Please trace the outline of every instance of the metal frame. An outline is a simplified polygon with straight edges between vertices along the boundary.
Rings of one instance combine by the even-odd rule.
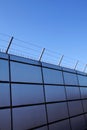
[[[54,124],[61,121],[69,119],[70,122],[70,119],[74,117],[78,117],[78,116],[87,114],[87,112],[82,111],[84,112],[83,113],[75,115],[76,116],[70,116],[69,112],[68,103],[69,102],[76,101],[80,101],[82,102],[83,100],[87,100],[87,98],[82,99],[84,98],[81,97],[81,90],[80,93],[80,99],[76,99],[68,100],[67,97],[66,86],[68,87],[72,86],[75,87],[79,87],[80,90],[80,87],[86,87],[87,89],[87,86],[79,86],[79,84],[78,82],[78,85],[69,85],[65,84],[64,77],[64,75],[61,76],[63,76],[63,84],[48,84],[44,83],[43,68],[47,68],[52,70],[61,71],[62,71],[62,75],[63,74],[63,72],[71,73],[76,75],[77,77],[77,81],[79,82],[78,79],[78,75],[82,75],[84,76],[83,74],[78,74],[77,71],[73,72],[71,72],[63,70],[55,69],[56,68],[44,67],[42,66],[42,62],[39,66],[37,65],[36,65],[19,61],[13,60],[10,59],[10,55],[8,59],[0,58],[1,59],[8,61],[9,65],[9,81],[0,81],[2,83],[9,83],[10,87],[10,106],[6,107],[0,107],[0,111],[2,109],[9,109],[7,108],[11,109],[11,126],[12,124],[11,130],[13,130],[13,118],[12,114],[13,116],[12,109],[14,108],[25,107],[30,106],[43,105],[41,104],[45,105],[46,115],[47,120],[47,124],[44,124],[40,126],[32,128],[33,129],[28,129],[30,130],[43,127],[44,126],[48,126],[48,130],[49,130],[49,126],[50,124]],[[45,102],[44,103],[28,104],[24,105],[12,106],[12,91],[11,84],[32,84],[43,85],[43,89],[44,97]],[[27,83],[23,82],[12,82],[11,79],[11,72],[10,63],[11,61],[23,64],[31,65],[40,67],[41,69],[42,83],[35,83],[25,82]],[[47,105],[48,104],[59,103],[63,103],[61,102],[66,102],[69,116],[68,118],[62,118],[64,119],[54,121],[49,123],[48,120]],[[46,101],[45,86],[45,85],[56,86],[62,86],[60,87],[64,86],[65,88],[66,100],[61,101],[47,102]],[[86,78],[87,76],[85,74]]]

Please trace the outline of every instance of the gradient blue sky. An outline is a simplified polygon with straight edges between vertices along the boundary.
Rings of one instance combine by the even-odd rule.
[[[58,51],[58,52],[73,58],[83,61],[87,62],[87,0],[0,0],[0,32],[11,35],[20,39],[23,39],[24,41],[28,41],[36,44],[49,49],[51,50]]]

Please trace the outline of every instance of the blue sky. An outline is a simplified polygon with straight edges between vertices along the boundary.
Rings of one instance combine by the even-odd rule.
[[[11,35],[20,39],[23,39],[24,41],[28,41],[35,44],[49,49],[65,55],[72,58],[81,60],[82,61],[86,62],[87,60],[87,0],[0,0],[0,32],[3,33]]]

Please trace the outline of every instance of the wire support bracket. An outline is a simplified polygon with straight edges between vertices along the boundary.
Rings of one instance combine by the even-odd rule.
[[[64,57],[64,55],[62,55],[58,64],[60,67],[62,62],[62,61]]]
[[[85,72],[87,68],[87,63],[84,68],[83,72]]]
[[[79,62],[78,59],[74,67],[74,69],[75,71]]]
[[[14,38],[13,36],[12,36],[8,45],[6,52],[7,55],[8,53],[8,52],[12,43],[12,42]]]
[[[39,58],[39,61],[41,61],[43,55],[45,50],[45,48],[43,48]]]

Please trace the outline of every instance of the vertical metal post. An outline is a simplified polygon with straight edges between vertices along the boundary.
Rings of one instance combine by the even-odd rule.
[[[83,72],[85,72],[87,67],[87,63],[84,68]]]
[[[8,53],[8,59],[9,71],[9,84],[10,90],[9,88],[10,92],[10,108],[11,120],[11,130],[13,130],[13,117],[12,104],[12,92],[11,79],[11,68],[10,55]]]
[[[39,61],[41,61],[43,55],[45,50],[45,48],[43,48],[39,58]]]
[[[13,37],[11,37],[9,44],[7,48],[6,53],[8,53],[8,52],[13,40]]]
[[[75,65],[74,69],[75,71],[77,66],[79,62],[79,61],[77,61]]]
[[[64,57],[64,55],[61,56],[58,66],[59,65],[60,66]]]

